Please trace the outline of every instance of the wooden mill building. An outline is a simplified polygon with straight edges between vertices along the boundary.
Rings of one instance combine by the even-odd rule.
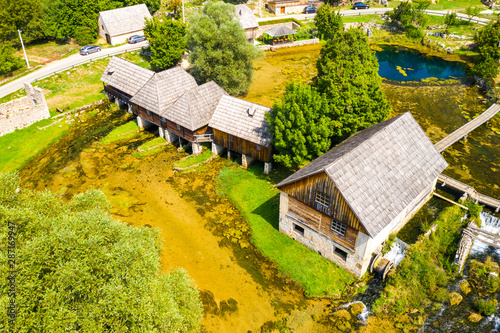
[[[266,115],[271,109],[267,107],[230,96],[223,95],[209,123],[209,127],[213,128],[213,137],[212,150],[214,154],[219,154],[222,149],[227,149],[229,159],[232,151],[242,154],[242,164],[245,169],[254,159],[256,159],[264,162],[264,173],[269,173],[271,169],[271,159],[272,155],[271,146],[271,141],[272,137],[266,119]]]
[[[146,5],[144,4],[140,4],[136,5],[115,9],[100,12],[98,18],[99,36],[105,38],[107,43],[114,45],[127,43],[129,37],[136,35],[144,35],[143,30],[147,19],[151,19],[151,15]]]
[[[379,250],[390,234],[398,231],[430,198],[435,188],[438,176],[448,165],[409,112],[368,128],[354,135],[287,178],[275,186],[281,190],[279,227],[281,232],[310,248],[359,277],[365,273],[374,252]]]
[[[247,40],[252,43],[257,36],[257,32],[259,25],[255,16],[253,12],[247,5],[243,4],[235,5],[236,15],[240,22],[245,32]]]

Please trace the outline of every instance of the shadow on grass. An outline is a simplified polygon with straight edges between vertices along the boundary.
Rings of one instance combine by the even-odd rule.
[[[261,205],[252,211],[252,213],[260,216],[274,228],[274,229],[279,230],[279,199],[280,195],[278,193]]]

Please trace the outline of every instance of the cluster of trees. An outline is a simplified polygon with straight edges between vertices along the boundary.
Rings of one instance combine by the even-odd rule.
[[[421,1],[414,1],[414,3],[406,2],[401,2],[394,10],[387,13],[388,16],[394,21],[399,22],[407,35],[412,38],[422,38],[424,34],[423,30],[423,26],[425,26],[427,19],[423,11],[428,8],[430,4],[430,2],[423,0]]]
[[[500,74],[500,20],[496,20],[478,31],[474,38],[474,40],[478,48],[478,52],[479,54],[477,58],[476,63],[472,70],[474,74],[486,79],[492,86],[495,78]]]
[[[20,44],[18,30],[23,31],[23,41],[28,44],[35,41],[44,40],[54,40],[65,41],[72,38],[76,39],[80,45],[92,43],[97,39],[98,31],[97,14],[101,11],[145,3],[151,12],[158,10],[161,4],[161,0],[14,0],[0,0],[0,40],[0,74],[8,73],[22,66],[23,62],[12,55]]]
[[[183,23],[166,19],[161,20],[154,18],[147,23],[145,33],[150,42],[151,63],[154,70],[163,70],[174,66],[181,58],[186,48],[190,52],[189,59],[192,65],[191,73],[200,85],[212,80],[232,95],[241,95],[249,90],[254,69],[253,61],[260,56],[261,52],[251,44],[247,42],[245,33],[236,16],[234,5],[222,2],[208,2],[200,13],[195,14],[190,17],[190,23],[187,29]]]
[[[145,227],[138,228],[113,220],[108,211],[109,205],[103,192],[94,190],[77,195],[67,204],[62,203],[61,198],[50,191],[38,192],[22,189],[16,173],[0,173],[0,240],[4,247],[0,272],[0,302],[3,306],[0,312],[0,331],[24,332],[33,331],[59,332],[64,331],[99,332],[198,332],[201,324],[203,309],[198,290],[191,279],[183,269],[175,269],[166,274],[160,271],[160,255],[161,247],[159,230]]]
[[[292,82],[287,85],[286,90],[280,101],[276,101],[267,119],[274,137],[273,144],[277,152],[273,158],[288,167],[296,168],[321,155],[332,147],[358,131],[385,120],[391,111],[391,106],[381,89],[381,79],[378,73],[378,63],[374,52],[369,48],[367,36],[362,29],[350,29],[344,32],[338,27],[342,27],[341,18],[334,10],[321,8],[330,5],[324,5],[317,11],[326,14],[316,18],[318,27],[327,26],[333,21],[334,30],[319,32],[328,39],[321,51],[317,64],[318,74],[311,84],[300,82]],[[326,17],[325,22],[321,22],[322,17]]]

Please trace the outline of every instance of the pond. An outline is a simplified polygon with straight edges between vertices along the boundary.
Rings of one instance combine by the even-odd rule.
[[[446,79],[466,78],[465,68],[464,64],[456,62],[449,62],[437,57],[431,57],[409,49],[392,47],[384,47],[381,51],[375,53],[379,63],[379,75],[389,80],[400,81],[418,81],[429,78]]]

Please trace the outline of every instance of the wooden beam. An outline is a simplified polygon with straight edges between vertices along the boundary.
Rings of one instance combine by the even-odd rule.
[[[435,192],[433,194],[439,198],[449,202],[453,204],[457,205],[466,210],[468,210],[469,209],[465,206],[445,197]]]

